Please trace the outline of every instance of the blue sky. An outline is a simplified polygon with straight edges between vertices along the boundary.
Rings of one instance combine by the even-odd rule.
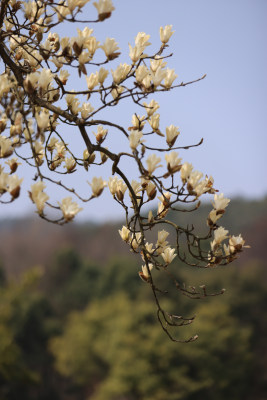
[[[122,53],[120,59],[114,61],[109,67],[115,69],[119,62],[130,62],[128,54],[128,43],[133,44],[135,35],[140,31],[150,34],[153,50],[160,46],[159,35],[159,27],[171,23],[175,32],[170,41],[169,51],[175,54],[168,61],[168,66],[178,74],[178,82],[186,82],[208,74],[204,81],[159,96],[161,123],[163,127],[172,124],[179,126],[181,130],[180,144],[194,144],[204,137],[203,146],[180,153],[184,161],[192,162],[195,168],[214,177],[216,187],[228,197],[245,196],[251,198],[259,198],[267,194],[267,163],[265,154],[267,146],[267,61],[266,48],[267,26],[266,22],[267,4],[266,0],[164,0],[164,2],[156,0],[114,0],[115,10],[109,20],[94,26],[94,33],[98,40],[102,41],[107,37],[114,37],[118,42]],[[113,219],[123,215],[120,209],[113,201],[106,188],[104,193],[96,202],[85,205],[79,220],[89,219],[100,221]],[[21,195],[20,199],[8,206],[1,206],[0,217],[21,215],[34,209],[25,195]],[[130,126],[131,117],[134,112],[143,113],[130,103],[125,103],[116,117],[123,126]],[[92,178],[83,174],[75,175],[75,180],[82,187],[89,184],[83,182]],[[71,35],[71,27],[67,25],[62,32],[62,36]],[[32,183],[27,171],[24,189]],[[90,5],[86,10],[95,14],[95,9]],[[104,170],[103,176],[108,177],[108,171]],[[102,175],[96,171],[95,175]]]

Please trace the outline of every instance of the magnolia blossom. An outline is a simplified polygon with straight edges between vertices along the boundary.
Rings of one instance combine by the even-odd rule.
[[[180,133],[179,128],[173,125],[168,126],[170,127],[166,127],[166,141],[170,148],[171,147],[174,145],[174,144],[176,140]]]
[[[130,49],[129,55],[131,59],[134,64],[140,59],[144,51],[146,46],[140,46],[140,45],[132,47],[129,43],[129,51]]]
[[[18,165],[20,165],[22,164],[18,162],[18,158],[17,157],[13,157],[15,158],[9,159],[9,160],[5,162],[10,168],[10,174],[14,173],[17,169]]]
[[[123,241],[128,242],[130,237],[130,230],[125,226],[124,225],[120,231],[119,229],[119,233]]]
[[[127,189],[127,185],[124,183],[122,179],[119,179],[117,182],[117,186],[116,195],[118,199],[118,200],[122,201],[124,197],[124,195]]]
[[[90,103],[83,103],[81,109],[80,108],[81,116],[83,119],[87,119],[89,116],[94,110],[94,109]]]
[[[14,150],[12,146],[12,141],[8,138],[5,136],[0,136],[0,157],[3,158],[10,156],[13,152]]]
[[[104,129],[102,125],[98,125],[97,128],[97,133],[93,132],[93,133],[95,136],[98,143],[101,144],[105,139],[108,132],[108,129]]]
[[[228,205],[231,199],[225,198],[223,193],[222,193],[218,195],[216,193],[214,196],[214,202],[212,202],[214,209],[219,212],[222,211],[226,210],[225,209]]]
[[[120,64],[116,69],[115,71],[111,70],[113,78],[114,83],[118,84],[124,80],[130,71],[131,70],[131,66],[125,63],[124,64]]]
[[[135,151],[138,145],[144,141],[142,140],[143,134],[141,131],[136,130],[132,130],[128,138],[129,138],[129,143],[132,150]]]
[[[174,31],[172,31],[172,25],[167,25],[163,28],[164,27],[160,27],[160,39],[163,44],[166,44],[169,40],[172,35],[173,35]]]
[[[159,254],[159,255],[163,253],[168,244],[168,241],[166,241],[167,236],[168,238],[169,232],[163,230],[158,232],[158,239],[156,244],[157,248],[157,254]]]
[[[94,73],[96,74],[92,73],[91,73],[89,77],[86,76],[87,86],[89,90],[93,90],[95,86],[97,86],[99,84],[98,77],[98,72]]]
[[[193,165],[191,163],[185,162],[182,166],[180,172],[181,178],[184,184],[188,180],[190,175],[193,170]]]
[[[214,242],[217,244],[219,244],[228,237],[228,235],[229,231],[222,227],[220,227],[214,231]]]
[[[135,72],[136,80],[138,83],[142,83],[142,82],[149,73],[149,71],[147,67],[144,65],[142,64],[137,67],[139,68],[136,68]]]
[[[151,117],[157,110],[160,106],[159,105],[155,100],[151,100],[149,104],[148,105],[145,101],[143,104],[145,106],[148,117]]]
[[[72,199],[71,197],[67,197],[63,199],[61,203],[58,202],[59,206],[62,211],[64,218],[67,222],[71,221],[75,216],[78,212],[82,211],[82,208],[79,208],[78,204],[76,202],[72,201]]]
[[[104,51],[108,59],[112,58],[115,52],[116,54],[117,50],[119,50],[118,44],[115,40],[114,38],[106,38],[106,39],[103,45],[101,46],[100,46]]]
[[[164,68],[167,64],[167,62],[164,62],[164,59],[158,55],[157,55],[152,59],[150,61],[150,68],[153,73],[155,73],[160,67],[160,69]]]
[[[51,71],[50,69],[42,69],[38,78],[38,86],[43,89],[47,89],[52,80],[54,76]]]
[[[158,131],[159,127],[160,114],[153,114],[148,121],[151,127],[155,132]]]
[[[173,151],[174,152],[166,153],[165,155],[165,159],[167,163],[168,172],[173,173],[180,170],[182,166],[180,165],[182,158],[179,158],[177,152]]]
[[[93,195],[93,197],[97,197],[100,196],[103,191],[104,187],[107,186],[107,182],[105,181],[103,181],[102,177],[93,177],[92,182],[90,183],[88,182],[92,189]]]
[[[142,265],[142,271],[139,271],[139,275],[142,280],[146,282],[148,282],[150,278],[149,270],[150,271],[151,271],[153,267],[153,264],[151,263],[149,263],[147,267],[147,265]]]
[[[240,252],[244,246],[245,242],[241,235],[241,234],[238,236],[231,236],[229,240],[229,249],[232,254],[237,253],[235,252]]]
[[[35,114],[35,118],[39,129],[42,131],[46,130],[49,124],[49,118],[50,116],[48,111],[43,109],[39,114]]]
[[[98,72],[98,80],[100,85],[103,85],[104,82],[109,73],[109,71],[102,67],[101,67],[99,71]]]
[[[135,45],[138,46],[142,46],[146,47],[152,44],[148,42],[148,41],[150,37],[150,35],[149,35],[144,32],[139,32],[135,38]]]
[[[160,85],[163,79],[166,77],[167,71],[162,69],[160,66],[156,71],[151,74],[154,86],[156,87]]]
[[[0,170],[0,194],[2,194],[6,192],[8,188],[8,186],[7,186],[9,174],[3,172],[3,170]]]
[[[59,77],[59,79],[62,83],[64,86],[67,82],[68,78],[70,75],[67,70],[62,70],[61,68],[60,73],[58,79]]]
[[[150,176],[153,172],[154,172],[156,168],[162,167],[162,165],[157,165],[160,163],[161,159],[161,158],[156,156],[156,154],[152,154],[147,158],[146,162],[147,166],[147,170]]]
[[[145,188],[146,190],[147,195],[149,200],[153,200],[155,198],[157,190],[156,191],[156,186],[152,181],[148,181],[148,183],[147,183]]]
[[[43,191],[46,187],[46,185],[41,181],[39,181],[32,185],[31,186],[31,192],[29,192],[30,197],[31,199],[35,204],[37,208],[39,214],[42,214],[44,209],[45,203],[49,198],[49,196],[44,192]]]
[[[141,232],[137,232],[137,233],[135,232],[132,236],[131,242],[131,246],[135,251],[138,248],[141,243],[142,236]]]
[[[118,177],[116,176],[114,177],[110,177],[108,182],[108,186],[112,195],[114,196],[116,194],[118,182]]]
[[[19,179],[17,175],[11,175],[13,176],[9,176],[7,180],[8,190],[8,191],[14,199],[18,197],[20,193],[20,186],[23,180],[23,178]]]
[[[113,10],[115,10],[114,6],[113,5],[111,0],[99,0],[98,3],[96,2],[93,3],[98,12],[99,18],[101,20],[103,19],[105,14],[106,14],[110,15]]]
[[[72,157],[68,158],[65,158],[65,166],[64,166],[67,170],[67,172],[72,172],[76,166],[76,162],[74,158]]]
[[[133,114],[131,122],[132,122],[133,128],[138,130],[142,130],[145,125],[145,116],[140,116],[136,114]]]
[[[124,89],[122,86],[119,86],[115,88],[111,91],[111,94],[114,100],[115,100],[123,93]]]
[[[170,264],[176,256],[178,254],[175,254],[175,249],[173,248],[172,250],[170,247],[166,247],[162,253],[161,254],[161,255],[164,260],[166,264]]]
[[[4,94],[8,93],[12,85],[9,79],[7,74],[5,74],[5,73],[0,75],[0,97],[1,99]]]
[[[164,82],[164,86],[167,88],[170,88],[172,85],[174,81],[178,76],[177,74],[176,76],[174,69],[171,69],[167,68]]]

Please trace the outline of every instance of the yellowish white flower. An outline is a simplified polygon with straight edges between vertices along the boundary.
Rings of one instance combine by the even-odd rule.
[[[142,83],[142,82],[149,73],[149,72],[148,68],[145,65],[141,64],[143,65],[139,65],[137,69],[136,67],[135,74],[136,80],[138,83]]]
[[[122,86],[119,86],[115,88],[111,91],[111,94],[114,100],[115,100],[123,93],[124,89]]]
[[[103,85],[104,82],[109,73],[109,71],[102,67],[101,67],[99,71],[98,72],[98,80],[100,85]]]
[[[225,210],[225,209],[228,205],[231,199],[225,198],[223,193],[220,194],[215,194],[214,197],[214,202],[212,202],[213,206],[215,210],[220,212],[221,211]]]
[[[178,153],[174,151],[165,154],[165,159],[167,163],[167,167],[169,172],[172,173],[176,172],[180,170],[182,166],[181,163],[182,158],[180,158],[178,157]]]
[[[68,171],[69,173],[73,171],[74,170],[76,166],[76,162],[74,158],[72,157],[68,158],[65,158],[65,166],[63,166],[67,169],[67,173]]]
[[[166,247],[162,253],[161,254],[161,255],[164,260],[166,264],[170,264],[176,256],[178,254],[175,254],[175,249],[173,248],[172,250],[170,247]]]
[[[170,148],[171,147],[174,145],[174,144],[176,140],[180,133],[179,128],[173,125],[173,124],[168,127],[166,127],[166,141]]]
[[[173,35],[174,31],[172,31],[172,25],[167,25],[163,28],[164,27],[160,27],[160,39],[163,44],[166,44],[169,40],[172,35]]]
[[[95,136],[98,143],[101,144],[105,139],[108,132],[108,129],[104,129],[102,125],[98,125],[97,128],[97,133],[93,132]]]
[[[150,263],[149,262],[148,267],[146,265],[142,265],[142,272],[139,272],[139,274],[140,278],[146,282],[150,279],[150,276],[149,271],[151,271],[153,267],[153,265],[154,264]]]
[[[108,186],[112,195],[114,196],[116,194],[118,182],[118,177],[116,176],[114,177],[110,177],[108,182]]]
[[[147,158],[146,162],[147,166],[147,170],[150,176],[157,168],[162,167],[162,165],[157,165],[161,162],[161,158],[156,156],[156,154],[152,154]]]
[[[18,197],[20,193],[20,186],[23,180],[23,178],[19,179],[17,175],[12,175],[8,177],[7,182],[8,187],[8,191],[14,199]]]
[[[171,69],[167,68],[164,83],[165,88],[170,88],[172,85],[174,81],[178,76],[177,74],[176,76],[174,69]]]
[[[115,53],[119,50],[118,43],[116,42],[114,38],[106,38],[106,39],[103,45],[99,47],[101,47],[104,50],[105,54],[106,55],[108,59],[112,58],[114,54]]]
[[[159,128],[160,114],[153,114],[148,121],[151,127],[154,132],[158,131]]]
[[[63,214],[64,219],[68,222],[72,220],[78,212],[82,211],[82,207],[81,209],[76,202],[72,201],[72,199],[71,197],[67,197],[63,199],[61,203],[58,202],[60,208]]]
[[[94,2],[93,4],[97,10],[98,12],[99,18],[101,21],[103,17],[104,19],[103,15],[108,14],[110,15],[113,10],[115,9],[113,5],[111,0],[99,0],[97,4],[97,2]]]
[[[138,130],[142,130],[145,125],[145,116],[141,116],[136,114],[133,114],[132,119],[132,124],[133,128]]]
[[[91,73],[89,77],[87,76],[86,75],[87,86],[89,90],[93,90],[95,86],[97,86],[99,84],[98,77],[98,72],[94,73],[96,74],[92,73]]]
[[[46,202],[49,198],[49,196],[44,192],[43,191],[46,187],[46,185],[41,181],[39,181],[32,185],[31,186],[31,192],[29,192],[31,200],[34,202],[37,208],[39,214],[42,214]]]
[[[80,108],[81,116],[83,119],[87,119],[89,116],[94,110],[94,109],[90,103],[83,103],[81,109]]]
[[[131,70],[131,66],[125,63],[123,64],[119,64],[119,66],[113,71],[112,69],[111,71],[113,78],[114,83],[117,84],[121,83],[126,77],[130,71]]]
[[[131,246],[135,251],[138,248],[141,243],[141,240],[142,236],[141,232],[137,232],[137,233],[132,234],[131,242]]]
[[[47,89],[50,84],[51,83],[54,76],[51,71],[50,69],[42,69],[39,75],[38,80],[38,86],[43,89]]]
[[[119,233],[123,241],[128,242],[130,238],[130,230],[125,226],[124,225],[120,231],[119,229]]]
[[[0,136],[0,157],[3,158],[10,156],[13,152],[14,150],[12,146],[12,141],[8,138],[5,136]]]
[[[143,104],[145,106],[148,117],[151,117],[157,110],[160,106],[159,105],[155,100],[151,100],[149,104],[148,105],[145,101]]]
[[[104,187],[107,186],[107,182],[102,179],[102,177],[93,177],[92,182],[90,183],[88,182],[91,187],[92,191],[92,193],[93,197],[97,197],[100,196],[103,191]]]
[[[140,131],[136,130],[132,130],[128,137],[129,139],[129,143],[132,150],[135,151],[138,145],[143,142],[142,137],[143,137],[143,133]]]
[[[241,234],[238,236],[231,236],[229,240],[229,248],[231,253],[233,254],[241,251],[244,246],[245,242],[241,235]]]

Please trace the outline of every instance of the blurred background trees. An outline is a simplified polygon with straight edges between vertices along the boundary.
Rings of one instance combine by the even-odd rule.
[[[210,271],[180,268],[180,280],[198,285],[205,281],[213,290],[227,289],[223,296],[195,302],[184,297],[179,300],[179,308],[188,318],[196,314],[195,323],[181,329],[184,336],[199,334],[199,339],[191,344],[178,345],[168,340],[158,325],[152,296],[138,277],[139,263],[132,257],[116,257],[111,251],[107,251],[103,262],[96,262],[88,244],[88,253],[80,255],[79,244],[74,237],[92,229],[89,225],[73,225],[73,239],[67,230],[62,229],[61,248],[56,250],[48,257],[41,249],[46,246],[46,239],[42,237],[37,248],[33,248],[33,259],[35,251],[45,255],[38,261],[43,266],[35,267],[35,262],[28,261],[28,267],[24,266],[16,247],[13,256],[17,267],[7,274],[4,250],[8,248],[8,235],[0,244],[0,254],[2,258],[0,293],[0,399],[16,400],[49,399],[86,400],[161,400],[165,399],[178,400],[219,400],[227,398],[234,400],[265,400],[267,396],[266,364],[267,360],[266,327],[267,275],[263,244],[267,229],[266,200],[255,202],[235,200],[229,208],[229,213],[234,229],[239,230],[241,225],[245,236],[249,236],[252,248],[235,264]],[[107,239],[103,233],[118,235],[116,226],[97,226],[99,245],[104,247]],[[16,228],[16,223],[6,221],[4,226],[12,231],[13,243],[19,242],[22,232]],[[177,309],[177,298],[173,295],[165,298],[162,294],[162,300],[170,310]],[[28,244],[39,240],[36,231],[29,229]],[[53,240],[53,233],[58,236],[57,228],[51,228],[47,241]],[[242,209],[246,216],[254,213],[254,219],[244,219],[237,209]],[[168,290],[169,281],[161,280],[163,287]],[[257,256],[254,250],[254,243],[259,245]],[[30,226],[35,223],[23,221]]]

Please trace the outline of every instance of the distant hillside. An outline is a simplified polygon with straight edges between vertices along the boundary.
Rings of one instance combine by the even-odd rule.
[[[73,248],[82,256],[98,263],[104,264],[110,257],[121,255],[129,255],[129,249],[121,240],[117,231],[123,223],[113,224],[92,225],[91,223],[76,224],[74,223],[61,227],[47,223],[36,216],[31,219],[5,220],[0,223],[0,261],[10,275],[17,274],[30,267],[37,264],[48,265],[56,251],[65,248]],[[221,225],[227,228],[234,234],[242,233],[247,243],[251,245],[251,249],[242,254],[242,262],[251,259],[266,259],[267,215],[267,198],[260,200],[253,200],[236,199],[232,200],[225,214],[220,221]],[[210,203],[205,203],[196,212],[190,213],[183,212],[170,214],[170,219],[172,218],[182,226],[193,224],[197,227],[205,227],[207,216],[212,207]]]

